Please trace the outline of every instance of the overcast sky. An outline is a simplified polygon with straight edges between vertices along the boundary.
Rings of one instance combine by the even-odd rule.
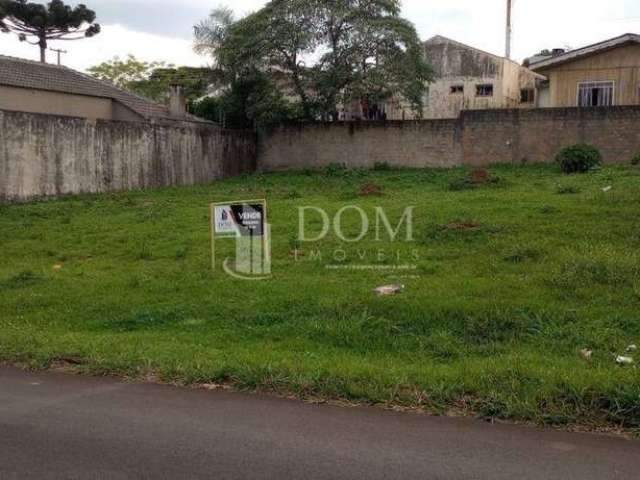
[[[83,0],[89,7],[95,10],[103,29],[96,38],[70,42],[58,42],[52,45],[69,51],[63,58],[64,65],[81,70],[117,55],[122,57],[131,53],[144,60],[162,60],[178,65],[207,65],[208,59],[193,54],[191,46],[192,26],[218,5],[231,5],[238,15],[243,15],[257,9],[266,2],[259,0],[181,0]],[[626,33],[640,33],[640,0],[515,0],[513,57],[518,61],[545,48],[564,47],[576,48]],[[506,0],[403,0],[403,15],[415,24],[424,41],[437,33],[493,53],[504,54]],[[38,47],[19,43],[15,35],[0,34],[0,54],[38,59]],[[49,60],[54,61],[54,54],[49,51]]]

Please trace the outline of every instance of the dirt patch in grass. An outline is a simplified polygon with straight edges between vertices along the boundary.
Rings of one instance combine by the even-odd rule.
[[[360,196],[366,197],[367,196],[381,196],[385,194],[382,187],[374,183],[366,183],[360,187],[358,194]]]
[[[479,222],[471,220],[464,220],[462,221],[455,221],[445,225],[445,229],[452,231],[461,231],[478,230],[482,228],[482,224]]]
[[[471,172],[470,179],[471,183],[476,185],[480,185],[484,184],[489,183],[490,179],[490,175],[487,169],[482,168],[475,169]]]

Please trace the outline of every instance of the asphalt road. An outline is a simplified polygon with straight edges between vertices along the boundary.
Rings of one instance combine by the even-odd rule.
[[[573,434],[507,425],[494,425],[467,419],[434,418],[422,415],[389,412],[374,408],[346,408],[312,405],[283,399],[219,391],[192,390],[159,385],[124,383],[118,380],[49,373],[27,373],[11,368],[0,368],[0,479],[68,479],[129,478],[212,479],[291,478],[318,479],[347,478],[370,479],[577,479],[581,480],[618,478],[627,480],[640,478],[640,442],[587,434]]]

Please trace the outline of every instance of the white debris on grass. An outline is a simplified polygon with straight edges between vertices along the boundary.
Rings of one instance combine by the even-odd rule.
[[[626,352],[633,352],[638,350],[638,347],[634,344],[627,346]]]
[[[612,186],[609,186],[602,188],[602,191],[606,193],[607,192],[608,192],[612,190]]]
[[[404,285],[395,284],[393,285],[386,285],[375,288],[374,291],[377,295],[382,296],[386,296],[393,295],[401,293],[404,289]]]
[[[626,356],[617,356],[616,358],[616,362],[620,365],[631,365],[634,363],[634,359],[632,357]]]

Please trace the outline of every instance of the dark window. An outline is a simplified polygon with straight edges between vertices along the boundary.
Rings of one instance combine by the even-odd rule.
[[[476,96],[483,97],[489,97],[493,96],[494,88],[492,84],[484,84],[480,85],[476,85]]]
[[[453,94],[463,94],[464,92],[464,86],[462,85],[454,85],[450,87],[450,93]]]
[[[596,82],[587,82],[579,83],[578,88],[578,107],[590,107],[613,106],[614,91],[614,82],[610,81],[600,81]]]
[[[535,90],[533,89],[522,89],[521,92],[521,103],[533,103],[535,100]]]

